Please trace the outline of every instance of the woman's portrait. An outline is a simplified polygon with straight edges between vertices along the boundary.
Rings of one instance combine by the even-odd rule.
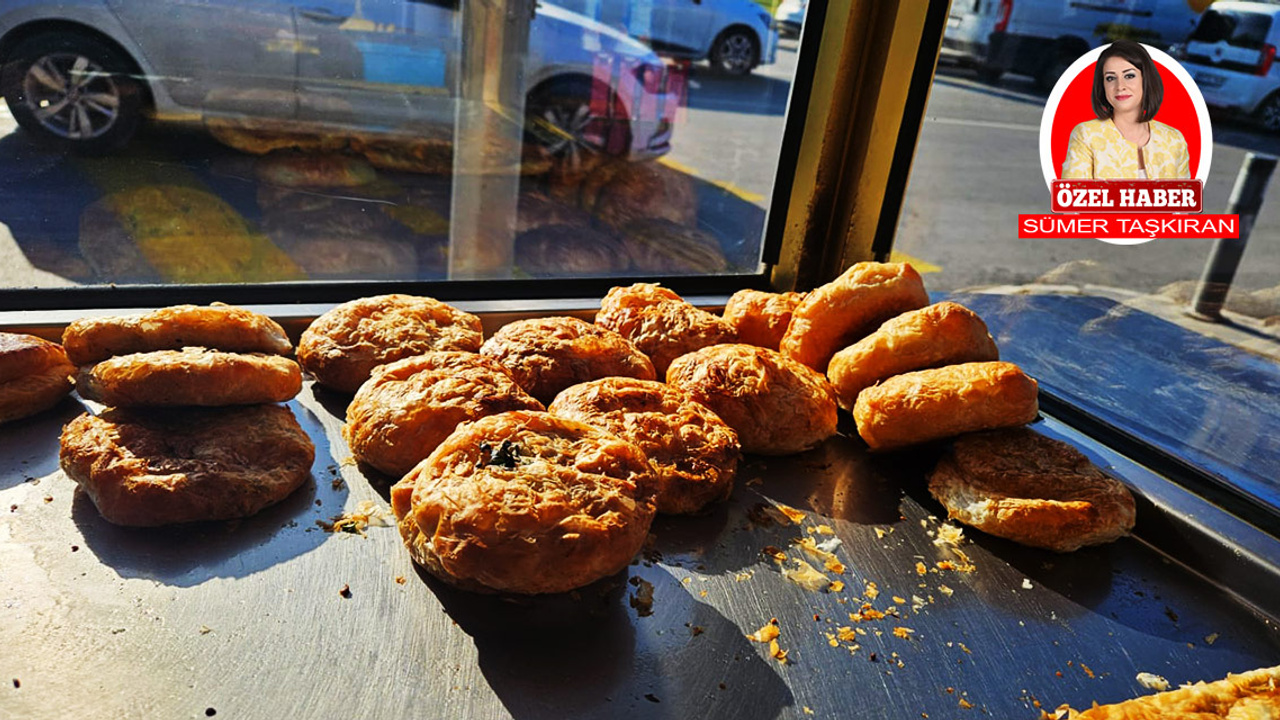
[[[1186,179],[1191,177],[1188,147],[1181,131],[1155,120],[1164,95],[1163,85],[1158,69],[1145,48],[1139,43],[1128,40],[1118,40],[1103,50],[1096,64],[1091,96],[1092,108],[1096,119],[1077,124],[1071,133],[1061,175],[1062,179]]]

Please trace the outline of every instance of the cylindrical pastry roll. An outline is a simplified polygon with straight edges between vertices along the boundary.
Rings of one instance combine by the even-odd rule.
[[[1032,422],[1038,414],[1037,383],[1014,364],[1006,362],[977,362],[918,371],[896,376],[860,392],[853,412],[859,434],[873,450],[891,449],[974,431],[1022,425]]]

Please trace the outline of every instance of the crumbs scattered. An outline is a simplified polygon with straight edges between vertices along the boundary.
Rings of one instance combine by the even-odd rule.
[[[339,592],[340,596],[345,599],[352,599],[352,593],[350,589],[349,584],[344,584],[344,585]]]
[[[654,585],[643,578],[632,576],[628,582],[636,587],[636,591],[629,598],[630,607],[635,608],[638,617],[647,617],[653,615]]]
[[[792,559],[796,566],[795,568],[784,568],[782,572],[784,578],[807,590],[818,591],[829,587],[831,582],[829,578],[804,560],[798,559]]]
[[[959,706],[964,709],[972,709],[974,705],[962,697],[958,702]]]
[[[1028,578],[1024,578],[1021,585],[1023,589],[1029,590],[1033,589],[1033,584]]]
[[[877,598],[879,594],[879,590],[877,584],[872,581],[868,581],[864,590],[863,595],[867,598],[873,600]]]
[[[344,480],[340,477],[334,477],[331,482],[331,488],[336,491],[342,490],[345,486]]]
[[[365,530],[370,526],[389,527],[394,526],[394,516],[385,508],[372,501],[364,500],[354,511],[333,516],[329,523],[318,519],[315,524],[330,533],[341,532],[366,536]]]
[[[935,545],[942,546],[946,545],[957,546],[964,540],[963,529],[957,526],[949,524],[944,524],[939,526],[937,536],[933,542]]]
[[[1219,637],[1219,633],[1212,633],[1204,638],[1205,643],[1209,645],[1214,644]]]
[[[407,582],[406,577],[402,575],[395,576],[395,582],[398,584],[403,585]]]
[[[776,616],[769,621],[769,622],[754,633],[746,635],[747,638],[755,642],[762,643],[766,643],[775,640],[781,635]]]
[[[210,634],[214,630],[206,625],[201,625],[198,630],[200,635],[205,635]]]
[[[905,627],[899,626],[893,629],[893,633],[896,637],[909,640],[916,633],[913,629]]]
[[[1141,672],[1136,675],[1137,682],[1145,688],[1159,692],[1167,691],[1170,686],[1169,682],[1164,677],[1151,673]]]
[[[1090,679],[1094,679],[1096,676],[1094,672],[1085,664],[1082,662],[1078,664],[1082,670]]]

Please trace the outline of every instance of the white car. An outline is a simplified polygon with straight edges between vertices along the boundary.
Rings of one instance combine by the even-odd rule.
[[[780,36],[798,38],[800,34],[807,9],[808,0],[783,0],[775,11],[774,16],[777,29]]]
[[[746,75],[759,65],[772,63],[776,60],[777,36],[770,13],[752,0],[557,0],[562,6],[613,27],[618,28],[648,45],[661,55],[692,60],[708,60],[714,69],[732,75]]]
[[[1277,48],[1280,44],[1280,6],[1258,2],[1234,2],[1220,1],[1213,4],[1204,14],[1184,45],[1176,49],[1175,55],[1192,76],[1209,106],[1253,116],[1267,131],[1280,132],[1280,63],[1276,62]]]
[[[424,122],[452,126],[458,95],[461,50],[459,0],[309,0],[305,5],[281,0],[7,0],[0,4],[0,90],[19,125],[37,137],[87,152],[102,152],[126,144],[147,112],[161,119],[253,116],[317,126],[352,125],[373,134]],[[622,33],[558,6],[542,3],[530,23],[525,65],[526,129],[554,125],[557,131],[530,134],[556,151],[572,151],[580,144],[635,158],[656,157],[668,151],[675,104],[667,101],[665,65],[650,49]]]

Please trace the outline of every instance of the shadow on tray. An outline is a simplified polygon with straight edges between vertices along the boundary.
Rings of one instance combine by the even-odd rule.
[[[349,491],[344,484],[327,482],[330,453],[320,421],[305,406],[289,403],[299,421],[317,447],[311,480],[280,502],[244,519],[154,528],[135,528],[115,526],[103,519],[87,495],[77,489],[70,516],[84,538],[87,548],[122,577],[148,579],[167,585],[191,587],[216,577],[246,577],[315,549],[330,537],[315,522],[330,519],[330,508],[343,508]]]

